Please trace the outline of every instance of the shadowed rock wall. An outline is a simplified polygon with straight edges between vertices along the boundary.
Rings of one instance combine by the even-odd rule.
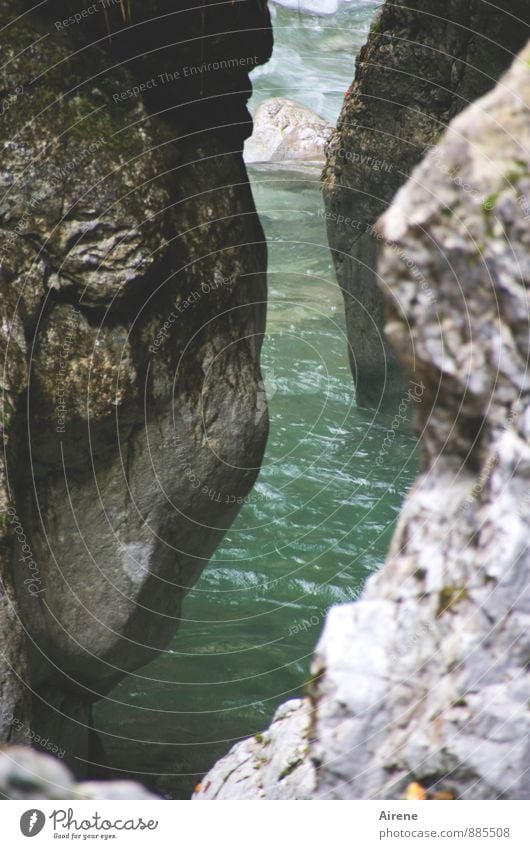
[[[87,760],[90,708],[124,673],[145,663],[166,646],[178,626],[181,603],[236,515],[259,470],[267,434],[267,418],[258,363],[266,311],[266,250],[240,151],[251,129],[246,104],[250,91],[248,72],[269,55],[271,40],[268,15],[263,4],[222,4],[206,16],[202,4],[159,21],[165,5],[153,3],[131,22],[116,18],[118,3],[108,16],[74,17],[91,4],[44,4],[35,17],[15,0],[0,3],[4,61],[1,74],[3,120],[2,195],[0,206],[2,332],[6,469],[2,491],[4,526],[0,628],[6,655],[0,674],[3,740],[17,740],[19,723],[64,747],[68,760]],[[174,67],[199,67],[187,86],[157,82],[164,100],[144,102],[144,75],[167,75],[170,61]],[[253,55],[252,64],[230,63]]]

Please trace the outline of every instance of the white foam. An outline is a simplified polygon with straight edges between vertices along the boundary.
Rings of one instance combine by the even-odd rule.
[[[323,15],[331,15],[337,12],[340,4],[340,0],[272,0],[272,2],[284,7],[314,14]],[[350,3],[350,0],[345,1]]]

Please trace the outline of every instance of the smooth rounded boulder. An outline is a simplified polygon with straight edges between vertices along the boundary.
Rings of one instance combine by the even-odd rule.
[[[332,128],[326,121],[306,106],[285,98],[278,97],[265,100],[258,106],[253,115],[254,129],[252,136],[245,142],[244,157],[247,164],[270,162],[305,162],[324,163],[326,145],[331,136]]]

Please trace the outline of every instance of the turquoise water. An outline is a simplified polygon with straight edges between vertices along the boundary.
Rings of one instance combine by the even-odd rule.
[[[347,356],[342,301],[334,276],[326,241],[318,174],[294,174],[265,167],[251,171],[255,199],[270,245],[268,331],[263,354],[263,368],[269,396],[271,431],[263,468],[250,499],[183,607],[184,620],[169,649],[151,664],[123,681],[96,712],[109,762],[172,795],[186,799],[205,770],[237,740],[263,730],[280,702],[302,694],[312,652],[329,606],[355,598],[369,574],[382,564],[404,494],[414,479],[417,460],[415,441],[406,429],[398,430],[391,450],[380,467],[375,462],[391,421],[356,407]],[[352,44],[362,44],[374,4],[351,2],[334,17],[316,19],[279,9],[275,20],[277,47],[271,64],[255,74],[255,101],[274,95],[286,95],[312,106],[334,121],[353,72]]]

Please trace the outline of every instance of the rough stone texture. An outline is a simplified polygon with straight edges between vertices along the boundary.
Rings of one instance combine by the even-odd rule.
[[[3,61],[0,73],[3,111],[0,231],[4,408],[7,472],[0,493],[5,540],[1,552],[0,634],[6,647],[0,670],[0,730],[4,740],[17,739],[13,722],[63,746],[68,762],[87,759],[90,707],[127,671],[144,664],[166,645],[177,628],[182,598],[195,582],[237,512],[259,469],[268,428],[258,360],[265,320],[266,250],[240,151],[248,131],[248,70],[216,75],[204,101],[195,99],[193,125],[189,108],[153,118],[140,97],[115,98],[139,81],[108,50],[127,53],[118,37],[88,48],[81,24],[59,34],[53,30],[53,3],[41,8],[39,18],[22,14],[24,3],[2,0]],[[224,56],[242,56],[262,37],[261,61],[271,40],[263,4],[246,4],[245,23],[252,7],[254,35],[237,31],[232,4],[224,4],[228,37]],[[244,77],[235,96],[224,99],[228,133],[217,132],[208,97],[221,83],[228,88]],[[186,16],[197,64],[201,59],[200,4]],[[166,37],[172,36],[171,61],[192,63],[189,43],[181,57],[175,44],[187,30],[172,31],[165,20]],[[13,508],[28,548],[22,551],[5,512]],[[207,43],[222,57],[222,28]],[[33,690],[33,713],[24,696]],[[171,102],[170,87],[164,87],[165,103]],[[27,632],[26,653],[20,621]]]
[[[295,799],[310,799],[315,787],[315,770],[308,756],[309,746],[310,708],[307,702],[300,700],[292,700],[282,705],[277,711],[270,726],[264,734],[243,741],[235,745],[225,757],[221,759],[205,777],[193,796],[193,800]]]
[[[500,7],[478,0],[448,0],[441,9],[438,0],[394,0],[385,3],[374,21],[367,43],[358,56],[355,80],[346,95],[337,130],[329,147],[324,183],[329,239],[338,279],[345,301],[350,360],[359,404],[366,406],[393,406],[404,390],[404,377],[384,336],[384,283],[375,273],[379,248],[371,228],[415,166],[451,120],[465,106],[487,92],[530,37],[530,9],[523,0],[509,0]]]
[[[72,774],[57,758],[37,752],[26,746],[14,746],[0,750],[0,799],[9,800],[56,800],[65,799],[88,800],[94,799],[103,800],[153,800],[158,798],[134,781],[90,782],[76,783]]]
[[[252,136],[245,142],[244,155],[246,163],[273,162],[294,162],[298,161],[324,163],[325,147],[331,136],[332,128],[327,122],[307,107],[285,98],[268,98],[258,106],[253,115],[254,128]]]
[[[530,50],[528,46],[494,91],[453,121],[447,134],[411,177],[377,227],[385,243],[380,272],[389,293],[388,337],[410,373],[424,385],[418,424],[423,450],[423,468],[405,503],[384,568],[369,580],[359,602],[332,608],[315,653],[311,694],[306,703],[312,714],[309,755],[318,770],[314,799],[404,798],[408,785],[418,782],[432,798],[527,799],[530,795],[530,542],[530,383],[529,379],[530,181]],[[238,784],[237,793],[252,799],[251,785]],[[418,283],[422,279],[431,283],[432,291]]]

